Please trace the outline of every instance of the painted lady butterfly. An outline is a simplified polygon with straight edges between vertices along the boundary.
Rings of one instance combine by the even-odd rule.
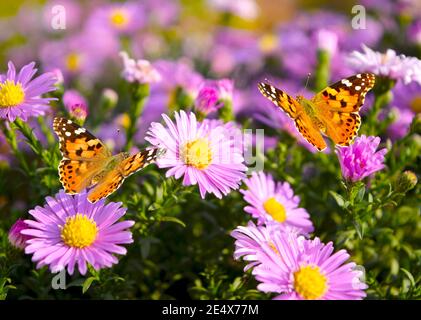
[[[73,194],[81,192],[84,188],[93,187],[88,194],[88,200],[93,203],[103,198],[108,196],[118,189],[126,178],[137,171],[154,162],[161,152],[158,148],[151,148],[143,150],[133,155],[125,152],[113,155],[103,143],[84,128],[79,126],[72,121],[64,118],[54,118],[53,127],[59,139],[60,145],[60,150],[63,157],[59,165],[59,177],[66,193]]]
[[[306,140],[320,151],[326,148],[326,143],[323,138],[322,133],[328,136],[337,144],[341,146],[347,146],[352,142],[358,131],[361,123],[361,119],[358,113],[364,102],[365,97],[368,91],[373,88],[375,81],[375,75],[367,73],[362,73],[350,77],[337,82],[318,93],[309,101],[300,95],[295,99],[284,92],[267,83],[262,82],[257,85],[262,94],[283,110],[293,119],[298,130]]]

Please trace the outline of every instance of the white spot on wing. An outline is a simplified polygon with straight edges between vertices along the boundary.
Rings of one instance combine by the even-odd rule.
[[[344,79],[340,82],[343,84],[347,86],[347,87],[351,87],[352,85],[352,84],[348,79]]]
[[[75,129],[75,134],[78,135],[87,131],[86,130],[85,128],[80,128],[76,130]]]

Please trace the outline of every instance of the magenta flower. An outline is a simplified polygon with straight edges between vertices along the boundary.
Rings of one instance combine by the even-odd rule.
[[[84,121],[86,118],[88,114],[88,105],[86,99],[76,90],[66,90],[63,96],[63,103],[66,109],[72,117]]]
[[[361,136],[356,138],[353,144],[347,147],[337,147],[336,151],[340,163],[343,179],[354,182],[359,181],[384,168],[384,157],[387,152],[386,148],[376,151],[376,150],[380,143],[380,138],[378,137],[361,135]]]
[[[37,207],[29,212],[36,220],[24,220],[29,227],[21,231],[21,234],[33,237],[26,244],[25,253],[32,254],[32,261],[37,262],[37,269],[48,264],[52,273],[58,272],[66,268],[69,274],[73,274],[76,264],[80,273],[84,275],[87,270],[87,262],[97,270],[106,267],[110,267],[119,261],[113,254],[125,255],[127,251],[121,244],[133,243],[132,233],[126,230],[134,225],[134,221],[125,221],[117,222],[126,212],[127,208],[121,207],[121,203],[110,202],[105,206],[105,200],[101,200],[94,204],[90,203],[87,199],[87,193],[83,192],[74,196],[68,195],[62,190],[54,197],[47,197],[45,207]]]
[[[299,233],[304,234],[311,233],[314,229],[313,225],[310,219],[309,213],[303,208],[299,207],[300,198],[295,195],[289,183],[285,182],[283,183],[274,181],[273,177],[269,174],[262,172],[257,173],[253,172],[250,178],[243,180],[248,189],[239,191],[244,195],[244,200],[250,204],[243,209],[258,220],[258,224],[275,224],[279,229],[292,228],[297,228]]]
[[[233,84],[231,80],[227,79],[222,79],[220,80],[208,80],[203,83],[200,88],[197,96],[195,102],[195,106],[198,111],[206,115],[215,111],[222,107],[225,102],[232,100],[233,92]]]
[[[7,119],[12,122],[18,117],[25,121],[32,116],[44,115],[49,108],[48,102],[55,98],[42,98],[41,95],[55,90],[56,77],[51,73],[45,73],[33,79],[32,79],[37,71],[34,62],[26,65],[17,73],[14,64],[10,61],[8,64],[8,70],[6,75],[0,75],[0,118]]]
[[[377,75],[387,77],[396,80],[401,80],[406,84],[413,82],[417,82],[421,85],[421,60],[414,57],[407,57],[403,55],[398,55],[394,50],[389,49],[384,53],[376,52],[364,45],[363,46],[363,53],[354,50],[349,56],[347,60],[348,64],[353,68],[358,71],[371,72]]]
[[[18,219],[9,230],[8,238],[10,243],[15,247],[21,249],[25,249],[26,245],[26,241],[32,238],[33,237],[22,234],[21,233],[22,230],[28,228],[29,226],[25,223],[23,219]]]
[[[415,21],[408,27],[407,34],[408,32],[408,38],[414,43],[418,45],[421,45],[421,19],[419,19]]]
[[[127,52],[123,51],[119,53],[123,60],[124,68],[122,72],[122,76],[125,80],[129,82],[148,83],[155,83],[161,81],[161,76],[159,72],[153,67],[149,61],[145,60],[134,60],[128,56]]]
[[[162,114],[166,127],[159,123],[152,123],[145,139],[154,145],[166,149],[166,153],[156,162],[160,168],[171,168],[166,172],[166,177],[173,176],[177,179],[184,175],[183,185],[193,185],[198,184],[201,196],[203,199],[207,192],[212,193],[219,198],[227,194],[233,189],[237,189],[244,175],[246,167],[243,163],[242,150],[234,145],[235,138],[231,136],[233,132],[224,126],[210,127],[208,123],[201,123],[197,122],[195,114],[182,111],[175,113],[175,123],[166,115]]]
[[[332,254],[334,249],[332,243],[324,244],[317,237],[313,240],[308,240],[301,236],[297,238],[295,234],[279,232],[271,235],[272,243],[262,243],[262,249],[257,254],[257,258],[261,263],[255,266],[252,273],[260,283],[258,289],[264,292],[281,293],[274,299],[301,300],[360,300],[366,296],[364,290],[368,287],[361,280],[363,273],[356,268],[356,264],[352,262],[346,263],[350,256],[344,249]]]

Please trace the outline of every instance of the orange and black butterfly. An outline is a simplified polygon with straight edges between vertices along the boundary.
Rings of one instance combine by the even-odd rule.
[[[109,195],[118,189],[126,178],[149,164],[154,162],[161,152],[158,148],[151,148],[143,150],[133,155],[125,152],[113,155],[101,141],[84,128],[65,118],[54,118],[53,127],[59,139],[60,145],[60,150],[63,157],[59,165],[59,177],[66,193],[72,194],[76,194],[89,187],[93,187],[88,194],[88,200],[93,203]]]
[[[301,96],[299,96],[295,99],[281,90],[267,83],[263,82],[259,83],[258,87],[261,93],[284,111],[293,119],[298,130],[306,140],[320,151],[326,148],[326,143],[323,138],[322,134],[329,136],[335,144],[342,146],[347,146],[352,142],[358,131],[361,123],[361,119],[359,111],[363,104],[367,92],[372,89],[375,83],[375,75],[368,73],[361,73],[339,81],[317,93],[310,101]]]

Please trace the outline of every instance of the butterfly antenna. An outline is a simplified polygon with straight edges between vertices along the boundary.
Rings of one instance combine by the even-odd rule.
[[[310,76],[311,78],[311,73],[309,73],[308,72],[307,77],[304,89],[300,89],[300,90],[297,95],[298,96],[302,96],[302,91],[307,89],[307,87],[309,82]]]
[[[268,83],[272,85],[272,83],[269,79],[265,77],[264,80],[264,82]]]
[[[121,130],[118,128],[116,129],[117,133],[116,141],[118,141],[118,135],[120,134]],[[123,151],[122,147],[119,151],[119,153],[122,153]]]
[[[308,89],[307,88],[309,82],[310,76],[311,78],[311,75],[310,71],[307,75],[307,78],[304,89]]]

